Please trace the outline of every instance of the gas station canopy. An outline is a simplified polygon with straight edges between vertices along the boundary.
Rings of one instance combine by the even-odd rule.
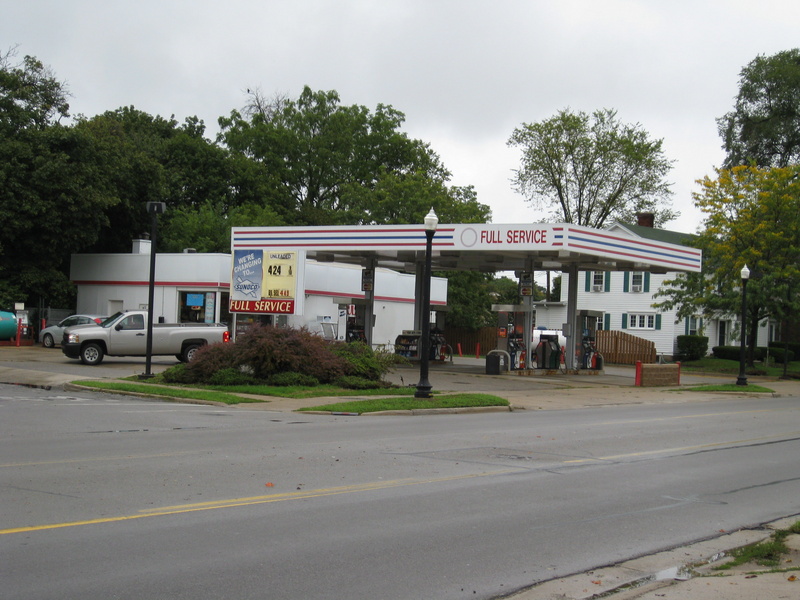
[[[467,271],[532,273],[536,271],[559,271],[568,273],[567,320],[561,327],[569,347],[576,347],[578,338],[577,288],[579,271],[644,271],[655,273],[701,271],[702,252],[697,249],[617,231],[601,230],[570,224],[439,224],[432,241],[431,265],[433,271]],[[322,226],[314,227],[248,227],[232,229],[232,255],[246,266],[257,255],[282,258],[282,253],[298,252],[319,262],[349,263],[364,266],[366,275],[379,267],[416,274],[418,287],[415,320],[420,325],[428,316],[423,314],[419,284],[423,277],[427,240],[425,225]],[[532,334],[532,297],[527,295],[525,302],[524,348],[529,348]],[[259,304],[266,307],[284,304],[296,311],[299,305],[273,300]],[[567,352],[567,367],[572,369],[575,359],[574,352]],[[365,287],[367,301],[370,306],[374,296],[371,286]],[[251,282],[242,280],[238,285],[247,293]],[[234,283],[232,300],[239,289]],[[367,331],[367,342],[371,343],[371,331]],[[265,275],[277,268],[267,267]]]
[[[644,271],[663,273],[673,271],[700,272],[702,255],[699,249],[570,224],[439,224],[433,239],[432,265],[434,271],[464,270],[490,272],[515,271],[567,271],[571,270]],[[294,249],[305,251],[307,257],[318,261],[380,266],[404,272],[414,272],[424,259],[426,240],[424,225],[397,225],[294,227],[254,227],[234,228],[232,232],[232,250],[261,249],[265,250]]]

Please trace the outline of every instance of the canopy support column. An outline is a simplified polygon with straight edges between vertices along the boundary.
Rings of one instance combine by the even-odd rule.
[[[573,370],[576,368],[575,361],[576,345],[580,343],[579,331],[577,331],[577,306],[579,271],[577,264],[571,264],[568,269],[567,317],[567,321],[563,327],[563,333],[566,339],[565,358],[565,365],[568,370]]]

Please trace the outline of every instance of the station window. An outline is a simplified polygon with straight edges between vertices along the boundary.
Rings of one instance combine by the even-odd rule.
[[[217,292],[211,292],[181,291],[179,294],[179,301],[180,315],[179,322],[184,323],[211,323],[215,322],[215,315],[217,300]]]

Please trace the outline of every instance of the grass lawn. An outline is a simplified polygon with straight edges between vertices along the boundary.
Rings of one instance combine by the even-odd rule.
[[[144,382],[136,381],[135,375],[130,382],[95,380],[75,381],[75,384],[110,391],[134,392],[154,396],[191,400],[198,400],[231,404],[269,402],[263,397],[304,398],[340,396],[383,396],[378,398],[322,405],[303,410],[319,410],[335,412],[363,413],[390,410],[408,410],[424,408],[455,408],[493,406],[509,406],[508,401],[498,397],[485,394],[436,395],[431,399],[423,400],[409,397],[409,388],[379,388],[368,390],[355,390],[326,385],[311,387],[227,386],[173,387],[162,383],[157,383],[157,378]],[[236,394],[245,394],[262,396],[262,398],[249,398]]]
[[[686,386],[679,389],[679,391],[717,392],[744,392],[767,393],[775,392],[772,389],[758,385],[749,384],[744,386],[733,384],[713,384],[709,385]]]
[[[509,401],[489,394],[454,394],[437,396],[430,399],[421,399],[410,397],[379,398],[322,405],[300,409],[302,411],[325,411],[361,414],[371,412],[394,410],[410,410],[440,408],[456,408],[509,406]]]
[[[114,381],[94,380],[74,381],[74,384],[113,392],[115,391],[139,393],[154,396],[190,400],[198,400],[228,404],[234,404],[252,402],[263,402],[263,400],[247,398],[224,392],[185,388],[173,388],[163,385],[155,385],[147,383],[129,383]]]
[[[685,361],[681,363],[681,368],[687,372],[695,372],[729,374],[735,375],[739,373],[740,366],[739,361],[709,357],[705,357],[696,361]],[[747,367],[745,372],[749,376],[757,376],[780,377],[784,374],[784,365],[779,363],[773,366],[764,367],[762,363],[756,363],[755,368]],[[787,369],[787,376],[795,378],[800,378],[800,361],[788,362]]]

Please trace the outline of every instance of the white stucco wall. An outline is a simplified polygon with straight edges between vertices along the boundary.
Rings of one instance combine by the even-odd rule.
[[[78,288],[77,313],[110,315],[118,310],[145,308],[148,302],[150,254],[82,254],[71,256],[71,278]],[[163,316],[166,322],[178,322],[180,292],[216,292],[218,296],[230,290],[231,254],[174,253],[157,255],[153,309],[156,316]],[[297,327],[304,326],[315,332],[322,332],[321,321],[344,325],[344,320],[340,319],[340,303],[364,302],[365,294],[361,289],[361,268],[357,266],[307,261],[305,272],[305,293],[304,314],[287,316],[287,323]],[[373,332],[373,344],[392,344],[402,330],[414,329],[415,276],[380,268],[375,270],[374,289],[374,305],[375,325]],[[447,279],[433,277],[431,284],[431,307],[445,307],[447,298]],[[218,304],[215,319],[219,320],[220,312]]]

